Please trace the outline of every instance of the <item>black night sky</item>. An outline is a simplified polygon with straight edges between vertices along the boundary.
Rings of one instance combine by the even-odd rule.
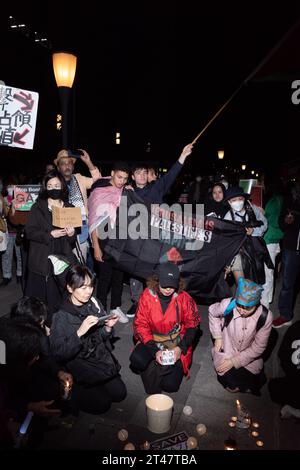
[[[57,50],[64,50],[78,54],[77,72],[72,93],[72,122],[71,143],[74,148],[85,148],[96,162],[110,161],[114,159],[141,160],[150,159],[156,162],[171,162],[178,156],[183,146],[189,143],[300,17],[300,5],[292,1],[277,5],[272,2],[188,2],[151,1],[106,3],[87,0],[79,3],[52,0],[40,2],[16,2],[10,7],[1,7],[1,78],[8,85],[40,92],[40,100],[34,151],[0,147],[1,169],[32,171],[50,161],[61,147],[61,134],[55,129],[55,117],[60,105],[52,67],[51,52]],[[226,164],[239,165],[244,162],[256,168],[274,168],[275,159],[282,163],[299,158],[298,142],[300,107],[291,103],[291,82],[300,78],[299,41],[300,35],[297,31],[278,50],[262,70],[244,87],[198,142],[189,165],[190,170],[210,168],[217,160],[217,149],[225,149]],[[10,29],[8,19],[9,14],[26,24],[30,30],[28,37]],[[33,30],[45,35],[52,44],[52,51],[34,42]],[[117,131],[121,132],[122,146],[114,146],[114,136]],[[151,154],[145,151],[150,140]]]

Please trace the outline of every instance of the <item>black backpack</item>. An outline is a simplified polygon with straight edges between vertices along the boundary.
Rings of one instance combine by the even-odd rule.
[[[264,325],[266,321],[268,314],[268,310],[263,304],[262,307],[262,312],[257,322],[256,329],[256,331],[259,331]],[[224,323],[222,327],[222,332],[224,328],[228,326],[233,317],[233,311],[232,311],[227,315],[225,317]],[[234,299],[232,298],[229,303]]]

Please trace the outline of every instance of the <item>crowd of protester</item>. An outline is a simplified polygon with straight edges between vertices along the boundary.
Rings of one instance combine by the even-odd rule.
[[[113,353],[112,344],[116,322],[128,323],[133,318],[133,351],[130,357],[130,371],[141,376],[146,393],[177,392],[184,376],[188,376],[194,347],[200,324],[200,315],[195,301],[186,291],[177,265],[169,262],[161,264],[147,281],[136,276],[129,277],[132,305],[127,313],[122,310],[123,272],[105,249],[107,241],[100,233],[108,233],[114,223],[123,189],[134,191],[144,203],[160,204],[166,201],[204,205],[204,217],[217,218],[243,225],[247,238],[225,269],[223,275],[232,286],[232,298],[221,299],[209,306],[209,327],[213,342],[212,355],[217,379],[227,391],[260,394],[260,389],[266,382],[263,365],[263,358],[272,328],[288,327],[292,324],[294,299],[297,293],[297,279],[300,273],[300,179],[286,186],[279,180],[265,185],[263,203],[258,206],[251,201],[251,196],[224,175],[208,178],[198,174],[178,192],[175,187],[186,160],[192,152],[193,145],[189,143],[168,172],[159,177],[156,169],[145,163],[129,165],[125,162],[114,162],[110,175],[103,176],[86,151],[81,151],[81,159],[90,173],[89,177],[74,172],[76,158],[67,150],[61,150],[38,181],[28,181],[25,177],[0,179],[0,250],[2,269],[0,292],[12,281],[16,271],[16,282],[22,285],[23,296],[12,309],[10,318],[0,318],[0,339],[6,346],[6,365],[0,365],[0,442],[3,447],[14,447],[13,426],[22,422],[29,411],[34,411],[37,429],[45,428],[49,417],[65,412],[77,414],[80,410],[99,415],[108,410],[113,402],[122,401],[126,396],[126,385],[122,378],[119,364]],[[282,405],[282,416],[300,416],[300,349],[299,322],[295,322],[287,331],[278,354],[286,377],[273,378],[268,384],[272,400]],[[40,192],[30,211],[20,210],[13,192],[15,185],[41,183]],[[83,226],[58,228],[53,223],[52,214],[56,207],[65,208],[80,207]],[[279,267],[281,267],[282,281],[278,304],[272,306],[273,313],[280,313],[275,319],[270,309]],[[59,271],[57,264],[66,262],[69,268]],[[164,363],[165,351],[171,352],[169,362]],[[71,388],[72,392],[62,405],[62,398]]]

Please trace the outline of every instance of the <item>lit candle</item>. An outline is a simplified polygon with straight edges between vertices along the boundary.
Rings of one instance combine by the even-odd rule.
[[[246,429],[244,428],[249,428],[251,423],[251,419],[248,411],[243,407],[239,401],[240,400],[236,400],[237,410],[237,417],[236,426],[239,428]]]
[[[260,440],[258,440],[257,439],[256,444],[258,447],[262,447],[264,444],[264,442]]]
[[[231,421],[227,424],[231,427],[235,427],[236,426],[236,422]]]
[[[187,448],[189,449],[193,449],[197,448],[198,442],[196,438],[192,436],[193,437],[189,437],[187,441]]]
[[[259,433],[256,431],[252,431],[251,434],[252,437],[258,437]]]
[[[235,440],[231,438],[227,439],[224,443],[224,450],[237,450],[237,445]]]
[[[19,432],[21,435],[25,435],[29,426],[34,413],[31,411],[30,410],[27,414],[25,419],[21,425]]]
[[[253,422],[252,425],[254,428],[259,428],[259,423],[255,422]]]
[[[232,416],[231,419],[231,421],[236,422],[238,418],[236,416]]]
[[[199,435],[203,435],[206,433],[206,429],[207,430],[205,425],[201,423],[200,423],[196,426],[196,430]]]
[[[64,391],[62,399],[64,400],[68,400],[69,396],[70,390],[71,389],[69,381],[67,380],[65,385],[64,387]]]
[[[135,448],[134,444],[129,442],[130,443],[128,443],[124,446],[124,450],[135,450]]]
[[[149,450],[150,448],[150,442],[149,441],[145,441],[143,444],[142,448],[145,450]]]

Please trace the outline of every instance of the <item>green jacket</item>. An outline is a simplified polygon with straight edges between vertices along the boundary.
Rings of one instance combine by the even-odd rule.
[[[283,196],[278,195],[271,198],[266,205],[265,210],[265,216],[268,221],[268,229],[264,236],[265,244],[278,243],[283,236],[283,233],[279,226],[278,222],[282,207],[283,201]]]

